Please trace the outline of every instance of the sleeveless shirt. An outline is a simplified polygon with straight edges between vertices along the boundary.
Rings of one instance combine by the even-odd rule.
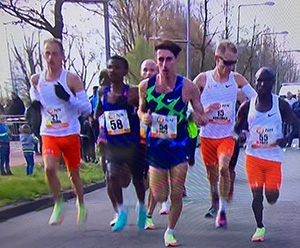
[[[61,99],[56,96],[54,85],[58,82],[64,87],[65,91],[71,95],[73,94],[69,88],[67,84],[67,71],[63,70],[62,69],[59,79],[55,81],[46,81],[45,77],[46,71],[40,72],[39,80],[37,85],[37,89],[39,93],[42,106],[41,112],[42,116],[41,130],[40,134],[43,135],[56,136],[61,137],[75,134],[79,134],[80,130],[80,125],[78,120],[79,114],[78,110],[72,106],[70,102],[67,102]]]
[[[207,125],[200,128],[200,136],[208,138],[223,138],[233,136],[235,120],[235,108],[237,96],[238,87],[236,82],[234,78],[234,74],[232,71],[229,75],[228,81],[223,83],[216,82],[213,78],[213,70],[206,72],[206,82],[205,86],[201,95],[201,102],[205,110],[211,103],[220,102],[221,106],[220,110],[213,113]]]
[[[266,112],[260,112],[255,109],[256,98],[252,98],[250,102],[248,118],[248,123],[250,132],[248,137],[247,142],[246,154],[256,157],[272,161],[283,162],[283,149],[276,145],[275,143],[277,139],[283,138],[282,127],[282,120],[280,111],[279,106],[279,99],[277,95],[272,95],[272,106],[270,110]]]
[[[128,95],[129,85],[125,85],[122,96],[113,104],[108,102],[107,98],[110,91],[110,86],[104,87],[103,98],[103,102],[102,107],[104,111],[105,127],[105,133],[108,143],[113,146],[120,147],[127,147],[132,145],[136,145],[140,142],[140,138],[139,119],[136,112],[136,108],[128,103],[127,93]]]

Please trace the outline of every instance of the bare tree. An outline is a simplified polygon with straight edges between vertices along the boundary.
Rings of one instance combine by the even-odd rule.
[[[67,2],[74,3],[101,3],[101,1],[94,0],[57,0],[53,1],[49,0],[38,1],[34,1],[34,5],[41,5],[34,8],[27,4],[23,1],[13,0],[4,0],[0,2],[0,7],[3,11],[11,16],[16,18],[15,24],[25,23],[30,25],[37,29],[44,30],[50,33],[54,37],[62,40],[62,37],[64,25],[62,13],[62,5]],[[52,23],[47,17],[45,12],[48,5],[53,7],[53,15],[54,23]]]
[[[17,64],[15,64],[19,69],[21,73],[18,78],[19,83],[18,86],[19,88],[23,88],[23,95],[27,97],[29,95],[30,83],[30,76],[35,73],[36,73],[38,66],[41,71],[42,69],[42,64],[39,60],[41,57],[39,43],[36,39],[35,37],[35,33],[32,33],[31,36],[26,36],[24,33],[24,42],[22,48],[16,47],[18,46],[14,43],[13,49],[12,49],[14,57],[15,57]]]

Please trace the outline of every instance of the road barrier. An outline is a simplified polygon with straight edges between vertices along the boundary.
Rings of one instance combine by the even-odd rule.
[[[19,131],[19,127],[24,124],[28,124],[27,123],[25,115],[4,115],[6,119],[6,124],[9,128],[10,129],[12,134],[11,133],[12,140],[19,140],[19,136],[20,132]]]

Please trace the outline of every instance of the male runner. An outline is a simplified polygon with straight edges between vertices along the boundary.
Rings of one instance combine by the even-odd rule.
[[[143,80],[140,84],[139,93],[140,99],[139,112],[140,120],[151,127],[148,136],[147,156],[149,163],[150,188],[156,201],[161,202],[166,201],[170,192],[171,207],[170,206],[168,227],[164,235],[164,242],[166,246],[177,246],[178,244],[174,236],[173,231],[181,213],[182,207],[182,193],[187,171],[188,152],[186,144],[188,138],[187,123],[187,117],[186,113],[188,104],[190,101],[195,112],[194,116],[197,123],[206,124],[207,120],[205,115],[201,116],[203,113],[203,109],[199,101],[199,91],[195,85],[189,80],[181,76],[176,74],[176,66],[181,48],[173,42],[165,41],[155,47],[155,60],[160,72],[154,77]]]
[[[99,96],[101,100],[101,107],[104,114],[105,124],[105,137],[107,141],[105,145],[105,155],[107,163],[106,179],[107,181],[107,191],[117,215],[117,221],[113,223],[112,231],[122,231],[127,223],[127,209],[123,202],[122,189],[128,186],[130,182],[130,174],[131,172],[133,184],[135,188],[138,200],[138,217],[137,224],[138,230],[143,230],[145,225],[146,213],[146,209],[144,205],[145,192],[144,181],[144,153],[140,145],[139,120],[135,110],[138,106],[138,88],[129,86],[124,83],[124,78],[127,74],[129,70],[129,66],[127,60],[120,56],[115,55],[109,59],[107,68],[109,77],[111,84],[100,89]]]
[[[61,189],[61,185],[58,176],[57,178],[58,163],[61,152],[68,170],[69,176],[77,197],[77,204],[78,208],[77,217],[77,224],[80,225],[84,224],[86,220],[86,210],[84,205],[83,190],[79,173],[80,163],[80,127],[78,119],[80,114],[87,115],[91,112],[91,106],[89,102],[88,97],[84,89],[83,84],[78,76],[66,71],[62,67],[64,56],[63,47],[61,41],[57,39],[52,38],[44,41],[44,56],[47,66],[46,70],[38,74],[33,75],[31,79],[32,86],[30,90],[32,100],[40,101],[42,107],[41,111],[42,115],[41,134],[43,146],[43,158],[48,182],[53,194],[55,204],[53,212],[49,221],[49,225],[56,225],[61,223],[63,215],[63,200],[60,193]]]
[[[148,79],[157,74],[158,74],[158,68],[156,65],[155,61],[150,59],[147,59],[143,61],[141,65],[140,74],[143,79]],[[150,189],[149,189],[147,205],[147,216],[145,225],[145,229],[155,229],[155,226],[152,219],[152,215],[156,206],[156,202]],[[145,137],[148,127],[147,125],[143,125],[143,123],[141,123],[141,129],[145,126],[145,130],[141,130],[141,139],[141,143],[146,146],[146,141]],[[161,210],[158,212],[161,214],[168,214],[168,206],[167,202],[163,202]],[[148,165],[146,170],[147,170],[146,174],[148,183],[149,184],[148,167]]]
[[[218,104],[220,108],[212,113],[208,124],[200,129],[201,145],[201,153],[206,167],[208,180],[210,185],[211,200],[212,204],[208,212],[204,217],[212,218],[217,213],[216,223],[216,227],[227,227],[226,212],[226,203],[229,199],[230,181],[229,163],[234,149],[235,142],[233,138],[233,132],[235,117],[235,107],[238,88],[241,88],[242,90],[249,99],[257,94],[247,81],[241,74],[233,72],[237,60],[238,54],[236,46],[231,42],[227,40],[222,40],[218,45],[215,52],[215,61],[216,65],[214,69],[206,72],[200,73],[194,80],[201,93],[201,102],[205,109],[211,108],[212,104]]]
[[[252,236],[252,241],[264,241],[265,228],[263,224],[263,188],[265,188],[265,195],[269,204],[275,204],[279,196],[279,191],[281,183],[281,164],[283,160],[283,149],[287,143],[288,137],[283,137],[282,126],[283,123],[292,124],[298,131],[298,124],[288,103],[277,96],[271,93],[272,88],[275,82],[275,74],[270,68],[262,67],[256,74],[256,83],[257,97],[253,98],[242,105],[238,112],[237,121],[235,127],[235,131],[240,134],[244,140],[248,136],[247,140],[246,157],[246,170],[250,188],[253,196],[252,207],[257,225],[256,233]],[[240,131],[244,128],[249,132],[247,136]]]

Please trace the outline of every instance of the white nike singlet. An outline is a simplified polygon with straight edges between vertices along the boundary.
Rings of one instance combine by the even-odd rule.
[[[214,112],[210,118],[209,123],[205,126],[201,127],[200,132],[200,137],[213,138],[223,138],[233,136],[235,119],[235,108],[237,96],[238,87],[236,82],[234,78],[234,74],[232,71],[229,75],[228,81],[223,83],[216,82],[213,78],[213,70],[206,72],[206,81],[205,86],[201,95],[201,102],[205,110],[211,103],[216,103],[216,102],[221,104],[221,110]]]
[[[69,88],[67,84],[67,71],[62,70],[61,74],[58,80],[54,81],[46,81],[45,76],[46,71],[40,72],[39,80],[37,85],[37,89],[39,93],[42,106],[41,115],[42,113],[41,135],[57,136],[59,137],[71,135],[75,134],[79,134],[80,130],[80,126],[78,118],[79,116],[78,110],[68,102],[61,99],[56,96],[54,86],[58,81],[70,95],[73,94]]]
[[[280,162],[284,161],[283,160],[283,149],[276,145],[276,140],[283,137],[282,128],[282,120],[279,107],[279,101],[278,96],[272,94],[272,107],[269,111],[265,112],[260,112],[255,109],[256,98],[252,98],[250,102],[249,112],[248,117],[248,124],[250,132],[248,137],[247,142],[246,154],[263,159]]]

